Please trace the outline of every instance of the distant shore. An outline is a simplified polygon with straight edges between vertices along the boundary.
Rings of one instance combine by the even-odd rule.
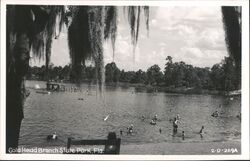
[[[178,94],[200,94],[217,95],[226,95],[226,91],[220,90],[202,89],[203,88],[193,87],[173,87],[159,86],[147,85],[139,83],[126,83],[122,82],[114,83],[107,82],[106,84],[105,82],[105,86],[116,87],[128,88],[132,87],[136,89],[135,90],[134,92],[140,92],[155,93],[160,92]],[[66,84],[70,83],[75,84],[80,84],[67,81],[63,81],[61,82],[54,82],[52,83]],[[85,84],[85,83],[94,85],[96,83],[90,82],[80,82]],[[42,81],[40,80],[27,80],[30,81]]]
[[[168,86],[168,87],[163,85],[161,86],[151,85],[147,85],[139,83],[138,84],[134,83],[127,83],[120,82],[116,83],[105,83],[106,86],[114,86],[126,88],[133,87],[135,88],[135,92],[144,92],[153,93],[162,92],[166,93],[183,94],[199,94],[218,95],[227,95],[227,91],[221,90],[209,89],[205,89],[198,87],[186,87],[184,86],[180,87]],[[234,91],[229,91],[232,92]]]

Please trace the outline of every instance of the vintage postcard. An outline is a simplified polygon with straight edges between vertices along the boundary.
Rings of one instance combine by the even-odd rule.
[[[94,1],[80,0],[76,1],[58,0],[45,1],[15,0],[1,0],[1,7],[1,129],[0,138],[1,148],[0,159],[52,159],[97,160],[179,160],[191,159],[195,160],[212,159],[220,160],[235,159],[249,159],[249,1],[245,0],[228,1],[224,0],[213,0],[193,1],[189,0],[171,1]]]

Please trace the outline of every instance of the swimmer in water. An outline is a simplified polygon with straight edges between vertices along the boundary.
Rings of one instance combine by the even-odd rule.
[[[52,139],[56,139],[57,137],[56,132],[54,132],[52,136]]]
[[[179,120],[181,119],[179,114],[177,114],[176,119]]]
[[[203,133],[204,135],[203,129],[204,131],[204,126],[202,126],[200,132],[199,133],[202,140],[203,137]]]
[[[219,115],[218,111],[216,111],[210,116],[214,117],[218,117]]]
[[[131,134],[133,133],[133,127],[134,127],[132,123],[127,129],[128,129],[128,132],[126,133]]]
[[[182,138],[184,141],[185,137],[185,133],[186,132],[182,131]]]
[[[175,117],[174,119],[173,124],[173,133],[176,134],[177,133],[178,125],[178,121]]]
[[[143,115],[142,114],[141,120],[144,121],[145,120],[145,116]]]
[[[159,130],[159,131],[161,135],[162,130],[161,127]]]
[[[57,136],[55,131],[52,135],[48,135],[47,137],[47,141],[56,140],[57,140]]]
[[[150,122],[151,125],[156,125],[156,121],[152,119]]]
[[[158,119],[157,113],[152,120],[157,121]]]
[[[200,131],[199,134],[203,134],[204,126],[202,126]]]

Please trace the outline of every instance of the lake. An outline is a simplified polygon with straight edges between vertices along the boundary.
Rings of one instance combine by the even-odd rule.
[[[37,83],[41,88],[45,88],[45,82],[39,81],[26,81],[26,85],[31,92],[25,103],[24,112],[24,117],[21,128],[19,145],[29,147],[66,146],[68,136],[78,139],[103,139],[107,137],[108,132],[113,131],[122,139],[122,144],[141,144],[167,142],[175,143],[190,142],[223,142],[232,140],[237,141],[241,141],[241,120],[236,117],[241,111],[241,97],[235,97],[232,101],[228,97],[215,95],[191,95],[159,93],[134,92],[134,88],[106,87],[102,97],[96,93],[96,87],[84,84],[79,87],[82,91],[74,92],[67,91],[65,92],[53,92],[49,95],[36,93],[34,87]],[[173,124],[171,121],[178,113],[181,118],[177,135],[173,138]],[[55,143],[47,142],[46,137],[54,132],[57,132],[59,139]],[[134,124],[134,131],[133,135],[127,135],[125,131],[130,124]],[[160,117],[156,125],[150,125],[151,118],[156,114]],[[218,111],[222,113],[220,117],[212,117],[211,115],[214,111]],[[199,131],[203,125],[205,134],[201,138]],[[181,139],[181,131],[185,131],[185,140]],[[143,114],[147,118],[143,121],[140,119]],[[76,85],[70,84],[65,84],[69,88]],[[105,121],[103,119],[109,114],[109,118]],[[120,130],[125,132],[120,137]],[[159,131],[160,127],[162,130],[161,134]],[[78,99],[83,97],[83,101]]]

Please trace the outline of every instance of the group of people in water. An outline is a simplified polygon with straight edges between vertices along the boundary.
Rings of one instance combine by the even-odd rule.
[[[178,114],[174,117],[175,118],[168,120],[172,122],[173,131],[173,135],[171,136],[176,136],[176,135],[178,131],[179,126],[182,122],[181,123],[181,118],[179,114]],[[157,114],[156,113],[152,119],[151,118],[150,124],[152,125],[156,125],[157,123],[157,121],[161,120],[159,119]],[[127,134],[132,134],[134,129],[134,125],[132,124],[128,127],[127,128]],[[212,117],[220,117],[223,112],[220,112],[216,110],[216,111],[211,114]],[[203,138],[204,132],[205,127],[202,124],[200,131],[196,133],[200,134],[200,137]],[[183,141],[185,138],[185,131],[182,131],[181,134]],[[141,117],[142,122],[143,120],[144,122],[146,118],[143,114]],[[236,116],[237,118],[241,118],[241,113]],[[159,133],[162,133],[162,128],[159,128]],[[123,131],[121,129],[120,131],[120,135],[123,135]],[[222,108],[222,105],[219,105],[219,108]]]
[[[132,136],[134,125],[132,123],[131,125],[127,127],[127,135],[131,134]],[[120,130],[120,134],[122,137],[123,133],[123,130]]]
[[[216,110],[217,111],[214,111],[211,115],[211,116],[216,118],[217,117],[223,117],[223,113],[221,109],[220,112]],[[241,119],[241,113],[240,113],[235,116],[240,119]],[[219,106],[219,109],[223,108],[222,107],[221,103]]]
[[[179,124],[181,124],[181,118],[179,114],[178,114],[172,119],[169,120],[172,122],[173,128],[173,135],[171,136],[176,136],[178,131]],[[127,135],[132,135],[134,132],[134,125],[132,124],[127,127]],[[156,125],[157,121],[161,120],[159,119],[157,114],[151,119],[150,124],[152,125]],[[201,137],[202,138],[203,138],[204,130],[204,126],[202,126],[199,132],[199,133]],[[185,138],[185,131],[182,131],[181,134],[182,139],[184,140]],[[141,117],[142,122],[143,120],[144,122],[146,118],[143,114]],[[120,130],[120,136],[122,136],[124,132],[122,131],[124,130]],[[160,126],[159,131],[160,135],[162,133],[162,129]]]
[[[181,124],[181,118],[179,114],[177,114],[174,118],[169,120],[171,123],[172,121],[173,131],[173,135],[171,136],[176,136],[176,135],[178,131],[179,124]],[[157,114],[155,114],[152,118],[150,122],[151,125],[156,125],[158,120],[159,122],[160,120]],[[129,124],[131,125],[127,127],[127,135],[132,135],[134,132],[134,126],[133,124]],[[50,140],[55,140],[57,139],[57,135],[55,131],[52,135],[48,135],[47,138],[48,142]],[[203,138],[204,132],[204,126],[201,126],[199,133],[201,137],[202,138]],[[221,113],[220,113],[217,111],[216,111],[211,114],[212,117],[219,117]],[[185,138],[185,131],[182,131],[181,134],[182,139],[184,140]],[[143,114],[141,117],[141,121],[145,121],[146,118]],[[123,134],[123,130],[120,130],[120,136],[124,135]],[[162,131],[162,128],[159,128],[159,132],[161,135]],[[241,113],[235,117],[240,118],[241,118]],[[219,105],[220,109],[222,106],[223,105]]]

